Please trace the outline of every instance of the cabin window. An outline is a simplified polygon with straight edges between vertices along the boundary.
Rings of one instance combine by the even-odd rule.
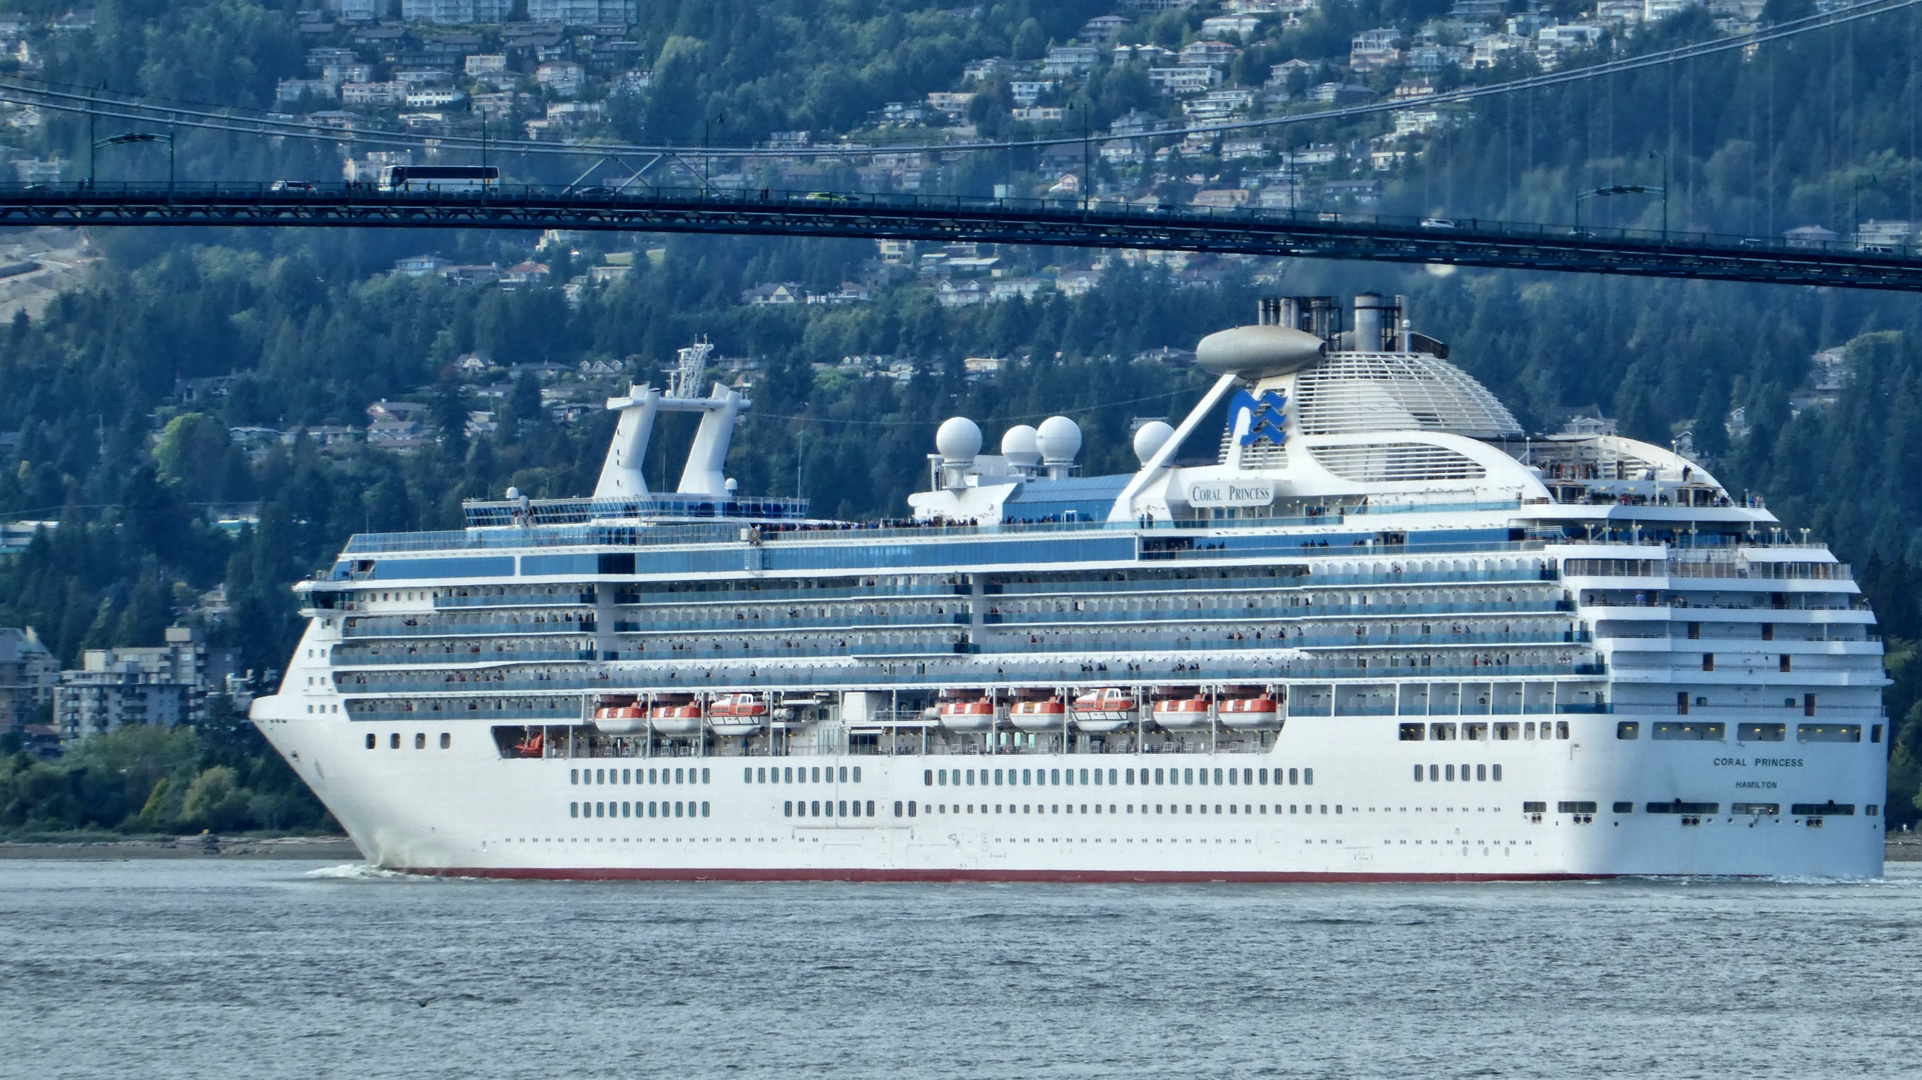
[[[1491,765],[1491,780],[1494,782],[1500,782],[1502,779],[1502,765],[1498,764]]]
[[[684,774],[686,770],[679,768],[675,768],[673,776],[673,782],[677,785],[684,783]]]
[[[1413,766],[1413,778],[1415,782],[1421,782],[1424,777],[1423,765],[1417,764]]]
[[[787,783],[791,783],[795,782],[794,775],[794,769],[791,767],[787,767],[782,770],[783,782]],[[650,769],[650,780],[653,772]]]
[[[1032,771],[1024,768],[1021,772],[1021,782],[1023,786],[1031,786]]]
[[[594,805],[594,816],[598,818],[605,817],[606,804],[602,802],[596,802]]]
[[[861,766],[854,766],[852,770],[852,781],[857,784],[861,782]],[[985,771],[984,776],[985,779]]]
[[[1428,779],[1433,782],[1439,782],[1440,778],[1440,766],[1432,764],[1428,766]]]
[[[578,802],[570,802],[570,817],[579,817],[579,806]]]
[[[995,786],[1002,786],[1003,782],[1003,769],[995,769],[993,772],[993,782]]]
[[[620,811],[620,816],[625,818],[631,816],[631,803],[623,801],[619,803]]]
[[[1089,770],[1083,768],[1080,772],[1080,781],[1084,786],[1088,784],[1089,780]]]
[[[709,768],[705,767],[701,769],[701,777],[700,781],[703,785],[710,783],[711,775]],[[692,770],[689,771],[691,775]]]
[[[1792,670],[1792,660],[1790,654],[1780,654],[1778,660],[1779,671],[1784,672],[1788,672]]]
[[[847,810],[848,802],[839,800],[838,804],[831,803],[829,816],[847,816]]]
[[[924,786],[934,786],[933,770],[924,770]]]
[[[1444,780],[1453,782],[1455,778],[1455,767],[1451,764],[1444,766]]]
[[[744,783],[752,784],[755,781],[753,775],[754,771],[752,767],[744,768]]]
[[[390,748],[396,750],[400,748],[401,736],[396,732],[391,734],[390,739]]]
[[[1737,739],[1744,742],[1761,741],[1778,742],[1785,741],[1786,723],[1740,723],[1738,727]]]
[[[418,750],[425,748],[426,740],[425,732],[416,733],[414,744],[414,748]]]
[[[908,803],[908,816],[911,818],[915,817],[917,812],[917,805],[915,801],[910,800]]]
[[[1630,741],[1639,739],[1639,722],[1633,721],[1622,721],[1617,723],[1617,740]]]
[[[948,777],[946,769],[936,770],[936,782],[938,786],[947,786]]]
[[[1158,768],[1154,770],[1154,782],[1158,787],[1164,783],[1163,769]]]
[[[793,817],[793,802],[789,800],[783,803],[785,817]],[[899,803],[897,803],[897,817],[899,814]]]
[[[659,811],[662,804],[652,801],[647,802],[647,817],[652,818],[659,816],[666,816]]]
[[[1432,723],[1430,727],[1430,739],[1441,741],[1455,740],[1457,733],[1457,726],[1453,723]]]
[[[1878,743],[1882,742],[1883,725],[1876,724],[1871,726],[1871,743]]]
[[[1194,781],[1194,770],[1190,768],[1182,770],[1183,775],[1182,782],[1188,785],[1193,785]]]
[[[1230,785],[1236,785],[1239,781],[1238,770],[1230,768],[1227,772],[1227,778]],[[1219,784],[1219,769],[1217,781]]]
[[[1265,786],[1269,783],[1269,778],[1268,771],[1266,768],[1258,770],[1258,781],[1260,785]]]
[[[368,733],[365,738],[366,749],[372,750],[376,748],[377,737],[372,733]]]
[[[818,783],[822,780],[820,767],[812,767],[812,782]]]
[[[1423,741],[1426,732],[1424,723],[1400,723],[1399,728],[1399,741]]]
[[[838,772],[839,778],[839,782],[844,783],[849,782],[848,766],[840,766]],[[705,781],[705,769],[704,771],[704,783]]]
[[[1223,773],[1222,769],[1218,768],[1214,770],[1214,783],[1218,786],[1222,783]],[[1205,774],[1204,776],[1204,783],[1205,781]]]
[[[904,814],[904,803],[898,799],[894,804],[894,816],[900,819]]]
[[[821,816],[821,805],[820,801],[810,801],[810,812],[809,816],[816,817]],[[832,803],[829,803],[830,815],[832,808]]]
[[[593,783],[598,784],[605,784],[605,769],[596,769]]]
[[[1312,767],[1303,769],[1303,784],[1311,787],[1314,782],[1314,772]]]
[[[868,800],[866,803],[866,815],[872,818],[875,814],[875,804],[873,800]]]
[[[1061,784],[1061,772],[1058,768],[1050,771],[1049,783],[1058,786]]]
[[[451,747],[451,733],[441,733],[439,747],[444,750]]]
[[[1478,764],[1475,768],[1477,781],[1486,781],[1487,777],[1487,773],[1486,766]]]
[[[1556,721],[1556,738],[1562,740],[1566,740],[1570,738],[1570,731],[1568,721]]]

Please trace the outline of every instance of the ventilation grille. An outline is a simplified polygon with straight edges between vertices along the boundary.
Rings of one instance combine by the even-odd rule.
[[[1420,354],[1345,353],[1333,355],[1297,376],[1295,402],[1303,434],[1342,434],[1392,430],[1434,430],[1478,438],[1518,436],[1523,432],[1512,414],[1480,383],[1447,361]]]
[[[1288,459],[1285,447],[1264,439],[1242,449],[1240,467],[1245,470],[1285,469]],[[1217,463],[1224,465],[1230,460],[1233,438],[1232,430],[1224,426],[1218,449]]]
[[[1339,478],[1357,483],[1386,483],[1482,479],[1486,475],[1483,467],[1470,458],[1444,447],[1415,443],[1386,443],[1312,447],[1311,452],[1320,465]]]

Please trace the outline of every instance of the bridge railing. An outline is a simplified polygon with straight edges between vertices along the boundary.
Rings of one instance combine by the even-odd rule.
[[[1801,238],[1459,218],[1422,217],[1292,208],[1215,207],[1105,199],[1041,199],[754,188],[492,185],[480,190],[382,190],[369,183],[274,181],[150,183],[123,182],[0,184],[0,207],[42,204],[119,206],[149,201],[159,204],[248,202],[266,207],[393,205],[399,207],[476,205],[622,210],[732,207],[747,213],[811,213],[828,218],[848,215],[989,216],[1001,221],[1082,222],[1090,224],[1194,226],[1216,229],[1241,225],[1259,231],[1364,232],[1391,239],[1400,234],[1431,245],[1455,237],[1480,244],[1490,241],[1549,243],[1560,249],[1592,243],[1761,255],[1882,257],[1895,262],[1922,256],[1915,243],[1863,243],[1859,237]]]

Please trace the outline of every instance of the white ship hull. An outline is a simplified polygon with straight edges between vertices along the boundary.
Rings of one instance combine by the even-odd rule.
[[[1612,739],[1613,716],[1577,720],[1569,740],[1498,743],[1396,743],[1393,719],[1291,718],[1269,754],[1135,754],[759,757],[503,760],[484,731],[446,725],[379,725],[375,750],[364,747],[368,724],[271,719],[292,701],[263,698],[262,729],[326,803],[370,861],[396,870],[447,875],[563,878],[1163,881],[1501,880],[1651,875],[1879,876],[1884,842],[1879,817],[1824,817],[1818,827],[1787,812],[1794,802],[1874,797],[1882,779],[1881,747],[1864,743],[1791,748],[1786,759],[1775,744],[1621,744]],[[993,770],[1075,770],[1075,785],[929,785],[929,771]],[[709,783],[570,784],[570,772],[636,769],[709,769]],[[1081,770],[1155,769],[1209,770],[1210,784],[1092,784],[1080,781]],[[708,817],[575,817],[569,805],[622,805],[707,803]],[[743,781],[743,770],[769,767],[861,771],[861,782],[758,783]],[[1453,765],[1503,764],[1503,781],[1414,782],[1412,768],[1444,760]],[[1314,785],[1214,784],[1214,771],[1290,768],[1313,768]],[[1680,792],[1721,802],[1720,813],[1694,820],[1643,810]],[[784,804],[858,801],[863,815],[786,817]],[[1563,800],[1599,803],[1590,825],[1555,809]],[[1732,814],[1733,803],[1778,802],[1776,815]],[[1548,814],[1523,813],[1527,801],[1548,801]],[[1636,803],[1630,815],[1607,812],[1618,800]],[[895,816],[895,804],[912,801],[916,814]]]

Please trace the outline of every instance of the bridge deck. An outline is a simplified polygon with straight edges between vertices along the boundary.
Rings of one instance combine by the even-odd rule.
[[[292,191],[261,184],[186,184],[178,185],[0,185],[0,225],[30,225],[447,228],[753,234],[1174,250],[1269,256],[1421,263],[1894,290],[1922,290],[1922,252],[1867,250],[1844,242],[1798,243],[1774,239],[1479,221],[1439,221],[1296,211],[1067,203],[932,196],[747,191],[562,189],[505,186],[480,192],[386,192],[355,185],[305,185]]]

